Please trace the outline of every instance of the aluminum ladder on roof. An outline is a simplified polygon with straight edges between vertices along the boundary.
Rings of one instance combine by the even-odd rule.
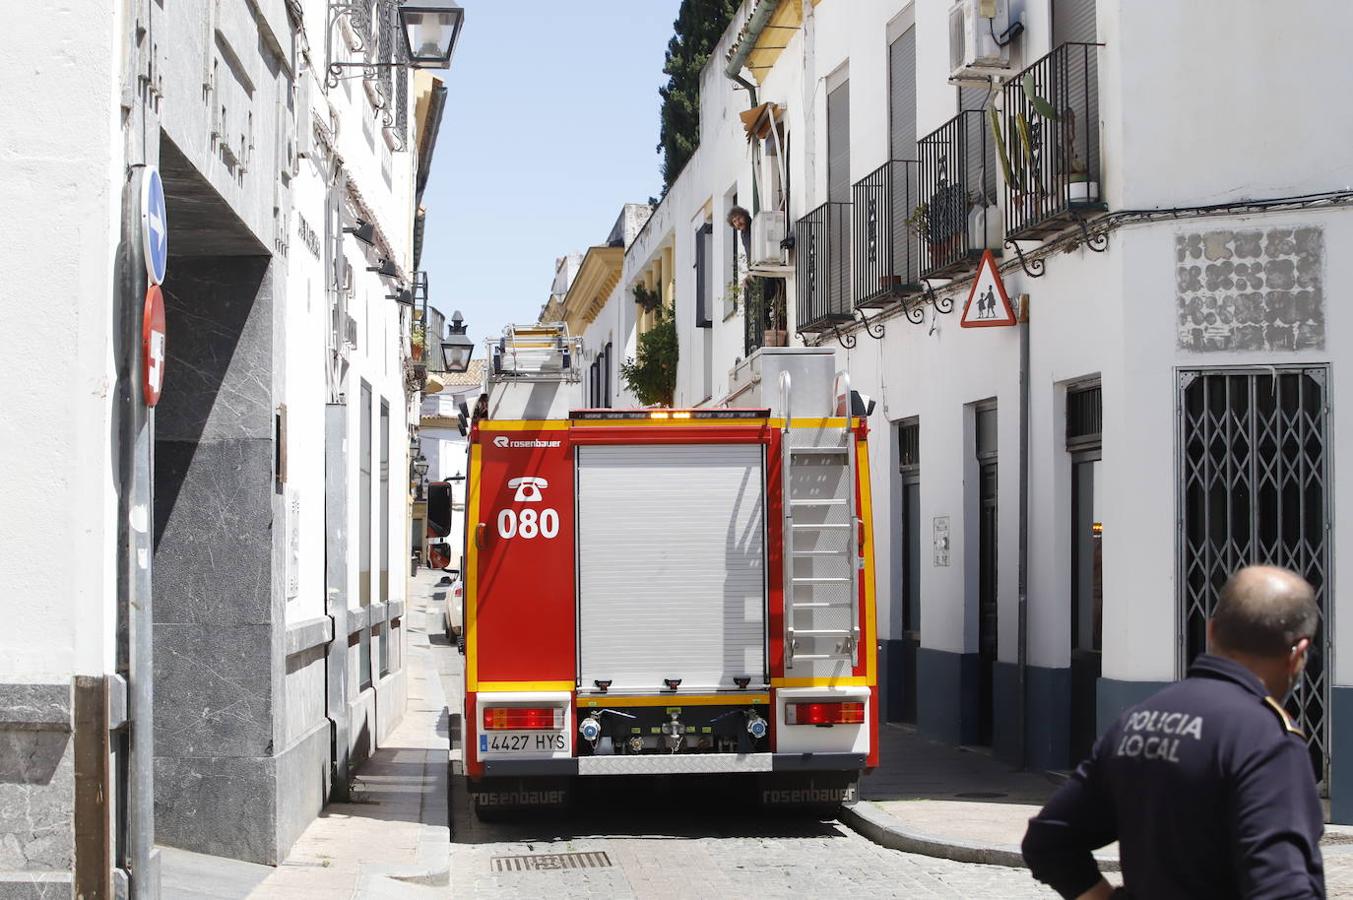
[[[784,531],[784,638],[786,670],[798,663],[841,662],[855,666],[860,635],[858,592],[858,538],[860,522],[855,509],[855,443],[850,426],[850,385],[848,373],[837,372],[833,393],[844,408],[845,426],[839,431],[804,430],[803,435],[818,438],[811,444],[798,442],[791,430],[790,397],[792,383],[789,371],[780,373],[781,412],[784,417],[781,446]],[[844,382],[844,392],[835,390]]]

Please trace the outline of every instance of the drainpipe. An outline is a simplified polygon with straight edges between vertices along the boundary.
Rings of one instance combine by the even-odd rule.
[[[728,60],[724,68],[725,75],[748,91],[750,100],[750,109],[758,104],[756,87],[741,76],[741,72],[747,59],[768,22],[779,4],[773,0],[762,0],[752,11],[745,28],[745,33],[736,50]]]
[[[1018,730],[1019,764],[1021,769],[1028,767],[1027,711],[1028,625],[1029,487],[1030,325],[1029,312],[1029,295],[1023,294],[1019,296],[1020,374],[1019,529],[1018,564]]]

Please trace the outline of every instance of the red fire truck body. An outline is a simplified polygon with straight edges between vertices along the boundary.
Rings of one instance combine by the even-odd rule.
[[[493,369],[470,434],[464,575],[465,631],[464,766],[478,809],[559,802],[578,776],[743,774],[760,778],[763,801],[848,801],[860,772],[878,763],[874,579],[865,419],[851,415],[851,392],[826,351],[762,351],[760,385],[779,384],[754,406],[684,410],[577,409],[580,345],[557,328],[514,329],[493,351]]]

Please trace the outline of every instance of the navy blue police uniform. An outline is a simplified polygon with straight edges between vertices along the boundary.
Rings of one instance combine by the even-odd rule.
[[[1125,894],[1141,898],[1324,898],[1323,862],[1318,844],[1324,820],[1304,736],[1255,674],[1236,662],[1204,654],[1189,668],[1188,677],[1125,712],[1097,742],[1092,753],[1029,824],[1022,850],[1034,877],[1071,899],[1093,887],[1101,877],[1091,851],[1118,840]]]

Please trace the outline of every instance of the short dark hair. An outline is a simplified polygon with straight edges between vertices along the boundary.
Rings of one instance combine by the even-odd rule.
[[[1295,573],[1277,567],[1251,566],[1238,570],[1224,585],[1213,613],[1213,639],[1221,649],[1263,657],[1286,656],[1297,642],[1304,638],[1313,638],[1319,623],[1319,612],[1311,585]]]

